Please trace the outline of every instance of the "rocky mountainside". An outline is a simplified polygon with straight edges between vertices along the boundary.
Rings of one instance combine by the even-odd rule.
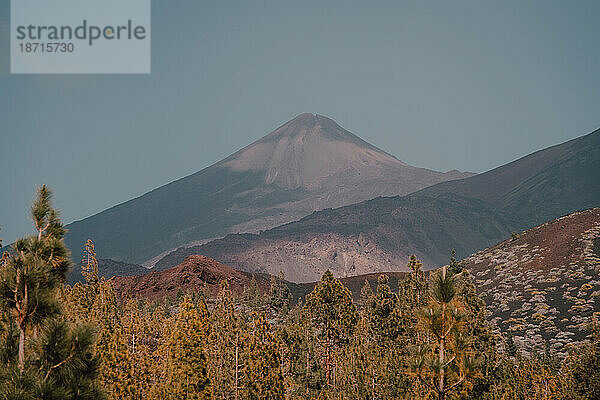
[[[479,292],[486,303],[492,324],[501,332],[510,332],[516,344],[524,351],[544,351],[547,342],[554,351],[565,352],[565,345],[583,339],[588,333],[586,323],[591,315],[600,312],[600,207],[565,216],[523,232],[517,238],[507,240],[467,258],[464,263],[473,276]]]
[[[168,250],[182,245],[196,243],[238,232],[256,232],[302,218],[316,210],[347,205],[380,196],[404,195],[437,183],[473,175],[456,171],[445,173],[410,166],[347,131],[328,118],[319,115],[302,114],[261,139],[221,161],[196,173],[158,188],[150,192],[85,219],[68,225],[67,244],[74,253],[74,259],[78,259],[80,249],[88,238],[93,239],[101,257],[141,264]]]
[[[330,269],[336,276],[341,277],[388,271],[404,271],[410,254],[415,254],[430,268],[447,263],[453,248],[461,255],[468,255],[475,251],[492,245],[510,236],[511,229],[520,223],[509,214],[500,212],[480,201],[452,195],[416,200],[409,198],[380,198],[342,208],[317,212],[298,221],[257,234],[233,234],[200,246],[181,248],[167,255],[156,264],[156,269],[166,269],[183,261],[189,254],[204,254],[240,270],[276,274],[282,270],[288,280],[295,282],[309,282],[318,280],[325,270]]]
[[[535,153],[480,175],[450,182],[441,183],[403,197],[379,198],[337,209],[317,212],[298,221],[257,234],[233,235],[199,246],[180,248],[164,257],[155,264],[158,269],[168,268],[179,263],[189,254],[206,254],[231,266],[245,270],[273,273],[283,270],[290,281],[307,282],[317,279],[324,270],[330,269],[338,276],[344,277],[378,271],[402,270],[410,254],[416,254],[429,269],[447,263],[451,249],[456,249],[458,256],[463,257],[494,244],[508,237],[511,231],[519,231],[572,212],[600,205],[600,130],[593,133]]]
[[[515,214],[522,220],[525,227],[531,227],[573,212],[600,206],[600,129],[589,134],[558,145],[544,149],[484,173],[459,181],[441,183],[412,194],[417,198],[421,196],[426,197],[449,193],[482,200],[498,208]]]

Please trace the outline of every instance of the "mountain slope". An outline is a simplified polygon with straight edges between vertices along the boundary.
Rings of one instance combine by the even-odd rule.
[[[350,206],[317,212],[298,221],[257,234],[233,234],[200,246],[181,248],[163,257],[156,265],[156,269],[165,269],[177,264],[191,254],[204,254],[240,270],[277,274],[281,269],[288,280],[295,282],[309,282],[317,280],[325,270],[330,269],[337,277],[343,277],[378,272],[404,270],[409,256],[415,253],[429,268],[446,263],[453,248],[462,256],[491,245],[509,236],[513,227],[520,223],[509,214],[498,211],[479,200],[465,198],[454,195],[445,195],[432,198],[414,200],[407,197],[379,198]]]
[[[86,239],[92,238],[102,257],[134,263],[143,263],[165,251],[185,244],[201,242],[233,232],[254,232],[299,219],[315,210],[352,204],[382,195],[406,194],[440,182],[472,175],[456,172],[442,173],[408,165],[357,137],[326,117],[310,114],[302,114],[263,138],[219,162],[196,173],[158,188],[144,195],[67,226],[69,230],[66,240],[76,259]]]
[[[516,344],[526,351],[543,351],[547,342],[553,350],[564,353],[566,344],[585,338],[588,333],[586,325],[591,315],[600,311],[600,207],[565,216],[528,230],[515,239],[507,240],[471,256],[464,261],[474,278],[479,293],[486,302],[491,322],[499,331],[512,333]]]
[[[337,276],[348,276],[377,271],[402,270],[410,253],[421,257],[427,267],[441,266],[446,262],[452,248],[456,249],[458,256],[463,257],[508,237],[511,231],[519,231],[535,225],[543,218],[552,219],[574,211],[600,205],[600,130],[596,132],[538,152],[480,175],[439,184],[403,197],[379,198],[333,210],[324,210],[290,224],[270,230],[259,235],[233,235],[200,246],[177,250],[157,261],[156,268],[168,268],[178,263],[187,255],[197,253],[206,254],[229,265],[246,270],[275,273],[282,268],[289,280],[303,282],[316,279],[325,269],[332,269]]]
[[[485,201],[501,209],[509,211],[519,216],[523,221],[524,226],[533,226],[572,212],[600,206],[600,129],[589,134],[555,146],[541,150],[512,162],[489,171],[466,179],[441,183],[414,193],[415,197],[423,196],[428,197],[446,193],[452,193]]]

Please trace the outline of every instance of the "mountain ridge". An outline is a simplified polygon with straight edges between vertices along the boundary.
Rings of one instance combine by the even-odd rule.
[[[481,199],[501,209],[510,209],[526,221],[528,226],[534,226],[565,214],[597,206],[600,199],[600,180],[597,176],[597,171],[600,171],[600,128],[590,133],[550,147],[536,151],[511,162],[466,179],[436,184],[411,194],[414,197],[435,195],[441,193],[454,193],[459,195]],[[544,193],[541,197],[551,197],[553,202],[550,206],[534,209],[530,204],[544,204],[538,193]],[[547,195],[551,189],[551,196]],[[554,186],[553,190],[548,186]]]

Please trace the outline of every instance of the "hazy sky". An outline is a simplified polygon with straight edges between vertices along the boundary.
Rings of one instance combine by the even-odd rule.
[[[255,1],[157,0],[152,2],[152,75],[9,75],[9,0],[0,0],[0,216],[1,236],[7,243],[31,229],[27,213],[36,185],[46,183],[56,191],[56,202],[67,222],[82,218],[208,166],[262,136],[303,111],[327,115],[347,129],[410,164],[441,170],[457,169],[482,172],[536,150],[580,136],[600,127],[600,1],[372,1]]]

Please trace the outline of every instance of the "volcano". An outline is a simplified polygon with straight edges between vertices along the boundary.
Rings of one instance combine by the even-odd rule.
[[[127,262],[153,264],[152,260],[178,246],[197,245],[230,233],[257,232],[299,219],[317,210],[339,207],[382,196],[405,195],[441,182],[468,177],[473,174],[452,171],[444,173],[410,166],[349,132],[327,117],[305,113],[284,124],[268,135],[211,166],[92,216],[68,225],[67,243],[77,260],[79,250],[88,238],[93,239],[101,257]]]

